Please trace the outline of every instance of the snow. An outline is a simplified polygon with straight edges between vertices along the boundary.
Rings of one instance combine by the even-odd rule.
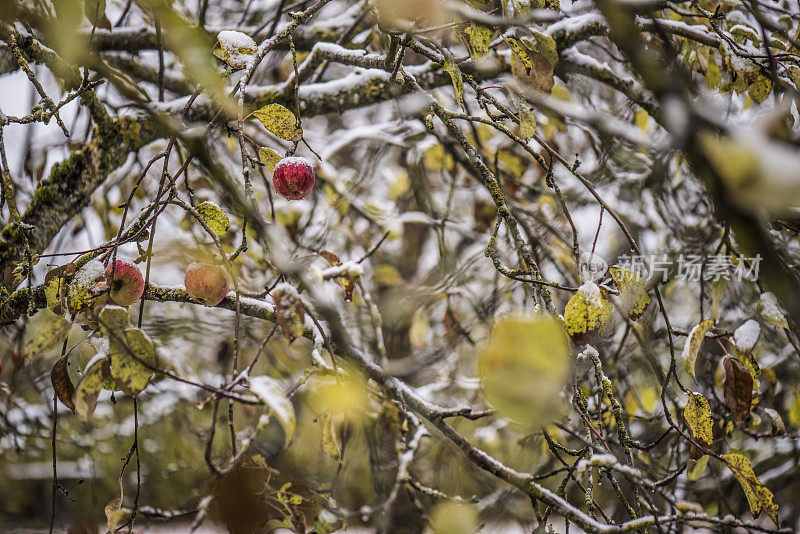
[[[734,344],[738,350],[744,353],[750,353],[754,348],[759,339],[761,331],[760,327],[757,321],[749,319],[737,328],[734,333],[733,340]]]
[[[105,266],[99,260],[91,260],[84,265],[75,275],[72,282],[74,284],[78,287],[86,288],[94,284],[103,278],[106,272]]]
[[[237,69],[246,68],[253,60],[257,46],[254,40],[244,33],[237,31],[224,30],[218,33],[218,39],[227,61],[230,66]]]
[[[589,281],[579,287],[578,291],[583,297],[586,302],[594,306],[601,307],[603,306],[600,288],[597,283]]]

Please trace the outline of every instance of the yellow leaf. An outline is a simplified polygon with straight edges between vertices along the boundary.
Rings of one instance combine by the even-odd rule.
[[[772,82],[766,76],[759,76],[757,80],[748,87],[748,93],[750,97],[755,103],[759,104],[765,101],[772,89]]]
[[[420,349],[426,346],[428,341],[429,323],[425,310],[421,308],[416,310],[413,315],[411,325],[409,329],[409,337],[411,345],[416,349]]]
[[[698,353],[705,335],[710,331],[714,324],[714,320],[707,319],[702,321],[691,330],[683,348],[682,355],[682,361],[685,371],[693,377],[695,376],[695,365]]]
[[[110,354],[109,363],[110,378],[114,380],[114,387],[120,389],[130,396],[136,395],[145,389],[153,375],[152,367],[156,366],[156,357],[155,348],[149,337],[140,329],[133,327],[129,327],[129,318],[124,309],[114,306],[108,306],[99,313],[99,320],[104,336],[109,339]]]
[[[567,332],[576,344],[585,344],[591,335],[599,331],[609,319],[610,311],[609,303],[603,298],[601,290],[597,283],[589,281],[583,284],[569,300],[565,308],[564,316]]]
[[[323,450],[332,458],[337,462],[341,462],[341,446],[338,439],[336,429],[336,425],[330,414],[326,412],[327,413],[323,416],[322,431],[322,442]]]
[[[26,358],[31,358],[54,348],[58,345],[63,343],[69,334],[71,323],[63,317],[57,315],[48,309],[44,309],[35,316],[35,324],[30,325],[26,332],[23,348],[23,352]]]
[[[289,141],[298,142],[303,139],[303,130],[298,126],[297,119],[293,112],[279,104],[274,103],[265,106],[254,112],[253,114],[264,126],[269,131],[279,138]]]
[[[638,274],[618,266],[613,266],[608,268],[613,280],[619,291],[622,304],[623,311],[629,318],[634,320],[640,317],[644,312],[650,302],[650,298],[647,292],[644,284]]]
[[[466,27],[464,31],[467,37],[472,55],[476,58],[483,58],[489,53],[489,45],[491,41],[492,31],[491,29],[485,26],[474,23],[470,23],[470,25]]]
[[[531,69],[533,65],[532,62],[524,45],[520,40],[514,37],[506,37],[502,37],[509,46],[517,59],[522,62],[525,69]]]
[[[696,460],[690,459],[687,464],[687,468],[686,475],[688,480],[693,481],[698,480],[704,471],[708,463],[710,456],[708,455],[703,455],[700,459]]]
[[[457,101],[462,108],[465,106],[463,97],[464,89],[462,74],[458,66],[451,61],[447,60],[444,64],[444,69],[450,76],[454,89]]]
[[[747,458],[737,453],[729,453],[722,456],[726,464],[731,470],[743,489],[751,511],[754,517],[758,517],[763,509],[777,526],[777,517],[778,505],[773,502],[773,493],[763,485],[756,475],[751,464]]]
[[[275,167],[280,160],[284,158],[276,151],[270,148],[266,147],[260,147],[258,153],[259,162],[263,163],[270,173],[274,172]]]
[[[526,142],[535,136],[536,130],[536,118],[533,110],[528,106],[523,103],[519,107],[520,131],[520,135]]]
[[[436,506],[431,513],[431,529],[433,534],[451,534],[455,533],[464,534],[470,534],[478,532],[479,526],[479,520],[478,513],[474,505],[468,504],[461,504],[451,501],[444,501]]]
[[[108,367],[108,363],[104,354],[98,354],[88,363],[81,379],[76,386],[74,396],[75,412],[82,421],[86,422],[95,409],[99,393],[109,374]]]
[[[489,402],[501,415],[529,428],[534,428],[552,421],[562,409],[562,401],[559,394],[570,374],[571,364],[569,345],[562,326],[557,320],[547,316],[530,317],[507,317],[496,322],[486,345],[479,355],[478,368],[484,394]]]
[[[229,230],[230,226],[229,218],[225,211],[215,203],[210,201],[204,201],[196,207],[196,209],[208,227],[217,235],[224,235]]]
[[[713,420],[711,414],[709,402],[700,394],[690,392],[689,397],[683,411],[683,416],[692,430],[692,434],[696,441],[710,445],[713,443]]]
[[[634,115],[634,124],[642,130],[646,130],[649,122],[649,115],[644,109],[638,108]]]

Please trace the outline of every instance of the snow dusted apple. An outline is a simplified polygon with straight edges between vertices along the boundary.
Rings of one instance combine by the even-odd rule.
[[[106,269],[107,281],[110,297],[114,303],[123,306],[128,306],[134,303],[141,298],[145,288],[145,283],[142,274],[134,262],[129,259],[123,258],[119,258],[113,263],[109,263]]]
[[[186,289],[191,297],[202,302],[208,306],[214,306],[223,300],[229,289],[229,282],[225,269],[221,266],[198,262],[193,262],[187,269],[185,277],[185,283]]]
[[[273,172],[273,183],[278,193],[288,200],[299,200],[305,198],[314,186],[315,180],[315,172],[313,166],[310,161],[302,157],[288,157],[281,160],[277,163]]]

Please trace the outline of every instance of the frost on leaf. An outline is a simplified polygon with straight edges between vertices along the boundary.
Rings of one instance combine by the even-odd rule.
[[[232,31],[226,30],[219,32],[218,37],[220,48],[214,50],[215,55],[224,61],[234,69],[242,69],[247,67],[253,59],[253,55],[257,50],[257,46],[254,40],[248,35],[238,31]]]
[[[280,162],[283,157],[276,151],[270,148],[266,147],[260,147],[258,151],[258,157],[260,162],[264,164],[264,165],[271,174],[274,170],[278,162]]]
[[[555,319],[545,316],[531,317],[510,317],[498,320],[494,325],[487,344],[479,355],[478,368],[484,394],[491,405],[503,416],[529,428],[535,428],[552,420],[562,408],[560,393],[570,375],[571,365],[569,346],[562,325]]]
[[[682,353],[682,361],[685,371],[694,378],[695,375],[695,365],[697,357],[705,335],[710,331],[715,321],[708,319],[702,321],[691,330],[685,343]]]
[[[725,371],[724,390],[724,394],[726,402],[733,415],[734,421],[737,427],[741,427],[750,412],[753,395],[753,378],[747,367],[736,358],[727,355],[723,360],[723,364]]]
[[[259,376],[250,379],[250,390],[262,400],[268,408],[270,413],[276,417],[284,432],[285,439],[284,446],[288,447],[294,435],[296,423],[296,417],[294,407],[277,382],[273,379],[267,376]]]
[[[266,129],[276,136],[287,141],[298,142],[303,139],[303,131],[298,125],[297,119],[292,111],[279,104],[270,104],[261,108],[253,113],[256,118],[263,124]]]
[[[711,445],[713,440],[713,421],[708,400],[700,394],[689,392],[689,398],[683,410],[683,417],[687,422],[692,432],[694,439],[699,442]]]
[[[69,375],[68,364],[68,354],[58,360],[54,365],[51,371],[51,382],[58,399],[68,408],[74,412],[75,406],[73,399],[75,389]]]
[[[122,312],[126,310],[114,306],[110,306],[101,311],[99,317],[103,335],[109,339],[110,347],[110,376],[114,381],[115,386],[131,396],[136,395],[145,389],[154,372],[147,366],[153,367],[157,364],[154,344],[147,335],[140,329],[129,326],[129,319],[126,312],[123,319]]]
[[[761,333],[761,329],[758,323],[754,319],[749,319],[739,326],[734,332],[733,339],[733,343],[738,351],[743,354],[751,354],[759,339]]]
[[[650,298],[647,292],[644,284],[638,274],[618,266],[613,266],[608,268],[613,280],[619,291],[622,304],[623,312],[631,319],[636,320],[642,315],[650,302]]]
[[[106,268],[102,263],[96,260],[91,260],[82,267],[74,276],[69,286],[68,293],[68,299],[70,310],[77,311],[89,307],[97,293],[97,284],[105,279],[106,273]]]
[[[740,454],[734,453],[729,453],[721,456],[742,487],[748,502],[751,511],[754,517],[758,517],[764,510],[777,526],[778,520],[777,515],[778,509],[778,505],[773,502],[773,495],[771,491],[763,485],[756,475],[753,468],[748,459]]]
[[[26,358],[31,358],[52,349],[61,344],[66,340],[70,330],[71,325],[70,321],[56,314],[49,310],[45,309],[38,313],[35,318],[35,322],[28,328],[23,346],[23,353]]]
[[[82,421],[86,422],[95,409],[98,396],[109,375],[108,363],[104,354],[98,354],[88,363],[81,379],[76,386],[74,396],[75,412]]]
[[[770,324],[779,328],[788,329],[788,324],[786,319],[779,307],[775,295],[769,292],[766,292],[761,295],[757,305],[758,313]]]
[[[225,211],[215,203],[210,201],[204,201],[196,207],[196,209],[208,227],[217,235],[223,235],[228,232],[230,225],[229,218]]]
[[[567,332],[575,343],[579,345],[586,344],[591,336],[605,327],[610,319],[611,306],[609,301],[603,298],[602,291],[599,285],[594,282],[585,282],[569,300],[565,308],[564,316]]]

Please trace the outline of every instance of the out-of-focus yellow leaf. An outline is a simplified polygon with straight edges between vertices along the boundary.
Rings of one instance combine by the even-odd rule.
[[[23,352],[26,358],[32,358],[42,353],[54,348],[58,345],[63,343],[69,334],[71,323],[65,318],[57,315],[48,309],[44,309],[37,314],[35,318],[35,322],[26,330],[23,346]]]
[[[638,274],[618,266],[613,266],[608,268],[613,280],[619,291],[622,303],[623,313],[633,320],[638,319],[644,312],[650,302],[650,298],[646,290],[644,283],[641,279]]]
[[[483,389],[487,399],[497,410],[499,414],[529,428],[534,428],[552,421],[562,409],[562,401],[559,394],[571,372],[569,345],[563,327],[558,320],[545,316],[531,317],[509,317],[498,320],[494,325],[487,344],[479,355],[478,367]]]
[[[460,504],[450,501],[444,501],[436,506],[431,513],[431,527],[433,534],[469,534],[478,532],[479,524],[478,512],[472,504]]]

